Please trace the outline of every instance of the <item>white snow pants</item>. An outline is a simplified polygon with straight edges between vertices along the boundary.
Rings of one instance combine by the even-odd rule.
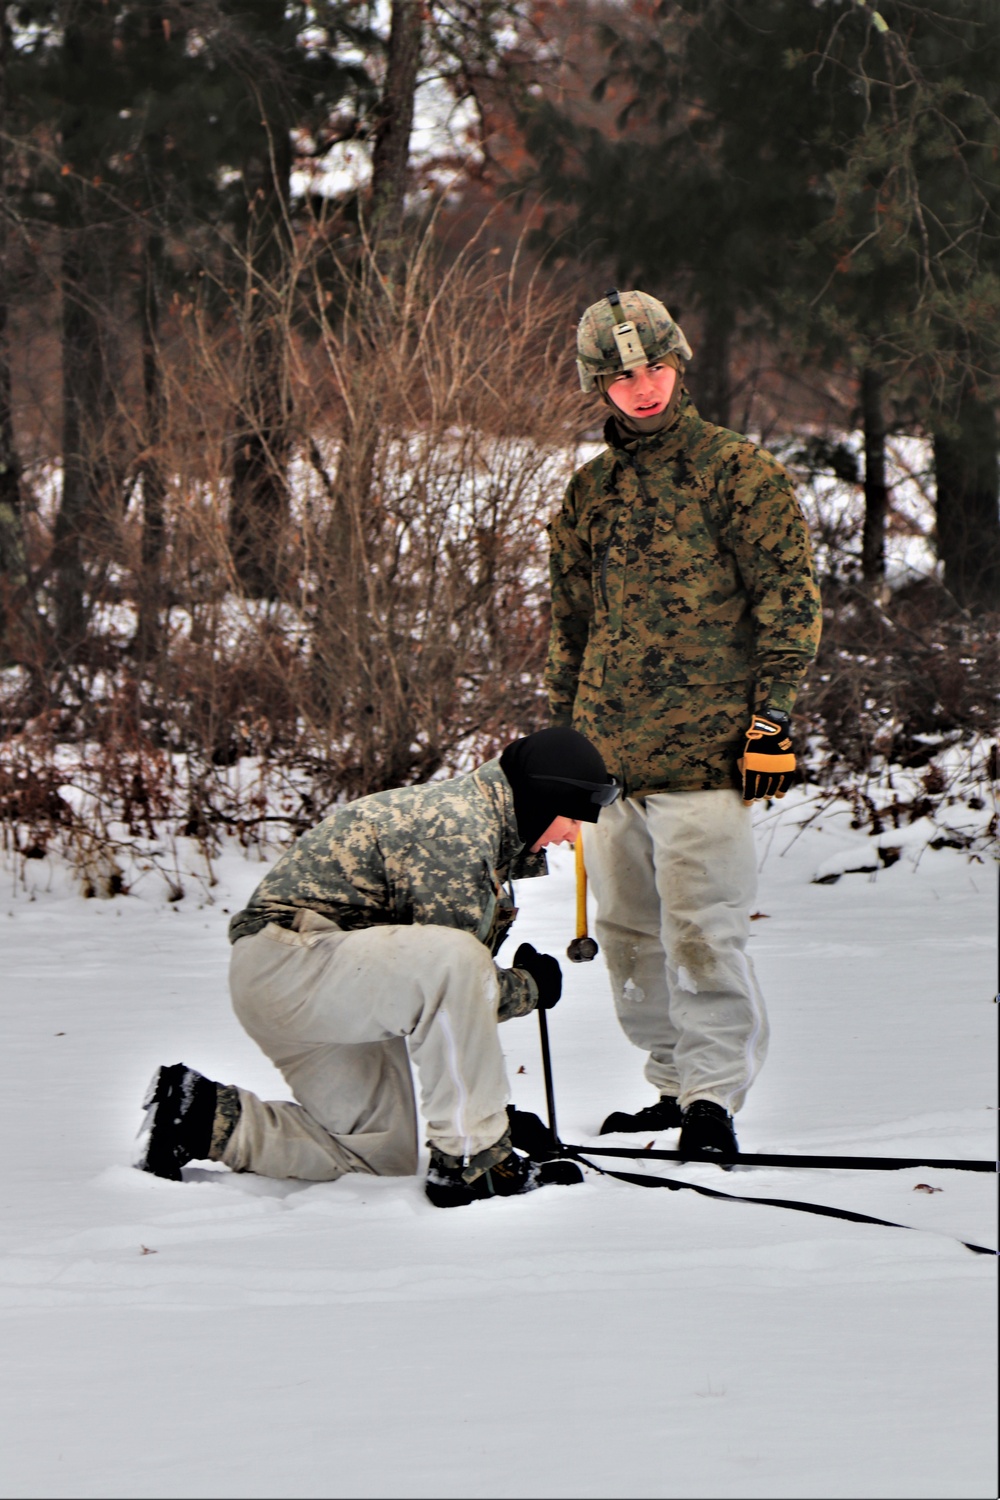
[[[733,1112],[740,1108],[765,1056],[768,1033],[764,1004],[746,948],[751,907],[756,891],[756,864],[750,813],[736,790],[718,790],[649,795],[641,802],[626,798],[602,810],[597,824],[585,830],[585,863],[597,904],[596,936],[606,958],[618,1017],[632,1044],[650,1054],[644,1074],[660,1093],[678,1097],[682,1109],[696,1099],[711,1099]]]
[[[347,1172],[405,1176],[417,1171],[418,1147],[411,1058],[416,1066],[430,1142],[449,1155],[465,1159],[494,1144],[507,1128],[508,1081],[497,1032],[498,984],[490,952],[469,933],[438,926],[380,926],[345,933],[311,913],[308,930],[293,932],[273,924],[234,944],[229,975],[233,1006],[240,1023],[282,1073],[297,1102],[264,1103],[249,1091],[240,1089],[241,1115],[221,1159],[231,1168],[275,1177],[332,1180]]]

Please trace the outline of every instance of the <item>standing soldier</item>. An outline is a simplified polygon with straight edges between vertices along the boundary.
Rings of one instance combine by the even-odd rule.
[[[510,743],[499,758],[451,780],[386,791],[340,806],[284,854],[230,924],[232,1001],[243,1027],[281,1071],[297,1102],[264,1102],[248,1090],[218,1084],[180,1063],[157,1070],[147,1093],[136,1166],[162,1177],[180,1179],[183,1166],[202,1158],[270,1177],[333,1180],[348,1172],[403,1176],[417,1171],[418,1147],[411,1061],[416,1065],[431,1150],[426,1194],[435,1206],[448,1207],[581,1179],[579,1167],[550,1157],[538,1118],[505,1108],[509,1092],[497,1022],[556,1004],[562,989],[558,960],[522,942],[507,969],[492,961],[517,913],[505,887],[514,878],[546,874],[545,847],[574,839],[619,793],[594,746],[572,728],[550,728]]]
[[[618,1017],[630,1041],[648,1054],[645,1073],[660,1099],[635,1114],[614,1112],[601,1132],[680,1129],[682,1155],[730,1160],[738,1153],[733,1121],[764,1058],[768,1031],[763,1001],[746,948],[757,873],[749,810],[756,799],[784,795],[796,766],[789,718],[799,684],[819,645],[820,605],[805,522],[788,475],[771,455],[744,437],[702,420],[684,387],[683,370],[692,350],[662,303],[643,292],[612,292],[585,311],[578,328],[578,366],[583,390],[597,390],[611,412],[603,431],[607,448],[574,474],[561,512],[551,525],[552,632],[546,678],[553,724],[575,726],[596,745],[624,790],[585,837],[586,863],[599,910],[596,931],[606,956]]]

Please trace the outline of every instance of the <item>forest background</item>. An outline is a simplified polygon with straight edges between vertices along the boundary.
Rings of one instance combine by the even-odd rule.
[[[393,0],[392,5],[255,0],[23,0],[0,10],[0,803],[5,849],[18,862],[67,854],[89,893],[115,893],[155,869],[182,895],[176,840],[195,839],[207,860],[227,833],[250,845],[291,838],[334,801],[456,770],[546,722],[541,676],[547,633],[545,521],[600,426],[600,410],[577,390],[572,351],[578,314],[611,284],[640,286],[665,300],[696,349],[688,380],[702,415],[763,440],[795,471],[817,545],[824,602],[824,646],[796,711],[804,774],[820,798],[847,797],[889,861],[885,828],[925,827],[928,841],[995,854],[1000,716],[1000,435],[1000,12],[993,1],[685,0]],[[898,568],[901,541],[922,565]]]

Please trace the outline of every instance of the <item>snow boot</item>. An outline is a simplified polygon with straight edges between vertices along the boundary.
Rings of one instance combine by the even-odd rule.
[[[739,1154],[732,1118],[724,1108],[712,1100],[697,1099],[683,1111],[683,1121],[678,1149],[682,1158],[693,1160],[713,1160],[719,1162],[734,1162]]]
[[[139,1169],[170,1180],[181,1181],[181,1168],[191,1161],[209,1158],[220,1086],[183,1064],[159,1067],[153,1076],[143,1102],[146,1117],[139,1131],[134,1164]]]
[[[462,1167],[450,1167],[432,1148],[430,1165],[425,1185],[425,1194],[433,1205],[440,1207],[459,1206],[496,1196],[511,1196],[523,1194],[553,1183],[568,1185],[583,1181],[582,1170],[574,1163],[564,1159],[540,1162],[512,1151],[498,1163],[485,1171],[472,1182],[465,1181]]]
[[[600,1128],[599,1134],[639,1132],[654,1132],[678,1128],[683,1124],[683,1117],[676,1098],[663,1094],[657,1103],[646,1107],[633,1114],[617,1111],[607,1117]]]

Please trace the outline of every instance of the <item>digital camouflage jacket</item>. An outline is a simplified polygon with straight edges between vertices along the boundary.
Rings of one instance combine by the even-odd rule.
[[[735,766],[752,707],[791,710],[799,684],[818,647],[821,617],[807,528],[788,474],[772,456],[743,436],[703,421],[684,391],[674,421],[660,433],[622,441],[612,417],[604,429],[608,448],[575,472],[561,511],[550,525],[552,624],[546,679],[553,724],[570,724],[590,738],[628,795],[726,787],[736,784]]]
[[[468,774],[449,780],[385,791],[339,806],[316,827],[299,838],[260,882],[247,907],[230,919],[230,942],[255,933],[271,922],[287,928],[297,927],[305,911],[317,912],[345,931],[385,924],[441,925],[470,932],[496,955],[517,912],[503,884],[511,879],[547,874],[545,856],[525,849],[517,833],[512,790],[496,759]],[[526,972],[497,967],[500,989],[499,1020],[529,1012],[537,1002],[537,986]]]

